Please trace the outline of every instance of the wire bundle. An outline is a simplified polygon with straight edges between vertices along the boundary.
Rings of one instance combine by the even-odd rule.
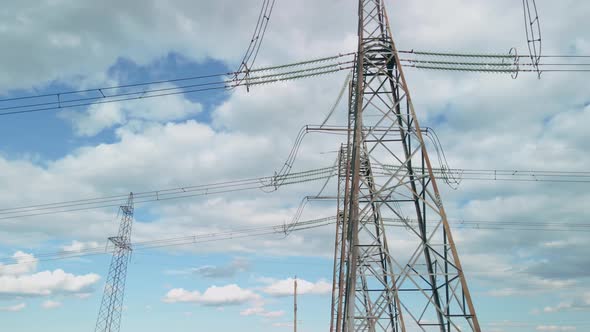
[[[518,55],[513,48],[509,54],[488,54],[466,53],[452,53],[420,51],[398,51],[400,55],[400,61],[407,67],[420,69],[473,72],[502,73],[514,74],[521,72],[533,72],[537,73],[537,66],[541,72],[590,72],[590,62],[572,62],[572,60],[588,59],[590,56],[578,55],[538,55],[533,63],[530,56]],[[555,62],[544,62],[544,60],[554,59]],[[528,60],[532,62],[523,62],[523,60]]]
[[[0,99],[0,116],[83,107],[118,102],[141,100],[183,94],[188,94],[221,90],[230,90],[240,86],[251,86],[291,80],[328,74],[352,68],[353,64],[352,57],[353,53],[348,53],[306,61],[277,66],[266,67],[249,70],[247,79],[241,80],[239,75],[247,72],[243,71],[195,76],[112,86],[90,89],[66,91],[57,93],[24,96]]]
[[[170,247],[186,246],[204,243],[235,239],[273,235],[288,235],[285,230],[285,225],[268,225],[235,229],[231,229],[208,233],[197,234],[179,237],[158,239],[148,241],[134,242],[131,245],[133,251],[138,251]],[[115,248],[109,247],[109,243],[104,243],[95,247],[77,250],[64,250],[60,251],[34,254],[34,259],[20,261],[16,263],[11,262],[9,257],[5,257],[0,263],[4,266],[32,263],[39,261],[61,260],[85,256],[111,254]],[[290,227],[289,232],[306,230],[326,226],[334,223],[335,217],[328,217],[303,221]]]
[[[448,220],[454,229],[471,229],[494,230],[506,230],[529,231],[546,231],[553,232],[557,231],[564,232],[590,232],[590,223],[576,223],[561,221],[534,221],[516,220],[508,221],[464,220]],[[405,219],[383,218],[384,225],[392,227],[410,227],[414,228],[418,226],[418,221],[414,219]],[[436,227],[439,221],[427,221],[427,226]]]
[[[305,171],[287,174],[282,176],[279,184],[272,181],[276,178],[272,176],[222,182],[211,184],[180,187],[160,190],[140,192],[134,193],[134,200],[135,204],[140,204],[150,202],[173,200],[184,198],[236,192],[248,190],[271,188],[275,189],[279,186],[302,183],[320,180],[328,178],[332,176],[334,167],[325,167]],[[60,213],[102,208],[117,207],[125,204],[128,194],[52,203],[42,204],[0,209],[0,220]]]

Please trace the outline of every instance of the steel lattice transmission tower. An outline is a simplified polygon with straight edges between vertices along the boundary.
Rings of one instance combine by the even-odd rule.
[[[331,331],[341,332],[364,331],[441,331],[481,331],[441,199],[427,151],[392,37],[383,0],[359,0],[358,21],[358,50],[349,99],[348,143],[341,149],[338,188],[339,195],[334,271]],[[399,227],[387,232],[383,224],[392,222]],[[389,247],[386,234],[394,239]]]
[[[126,279],[127,267],[131,254],[131,244],[130,239],[131,235],[134,209],[133,202],[133,193],[130,193],[126,204],[120,207],[122,214],[118,235],[109,239],[114,245],[114,250],[104,291],[96,325],[95,332],[118,332],[120,329]]]

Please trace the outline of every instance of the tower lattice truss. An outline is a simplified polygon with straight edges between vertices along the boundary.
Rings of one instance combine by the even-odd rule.
[[[349,106],[348,143],[341,148],[338,182],[338,202],[332,309],[331,332],[374,331],[442,331],[481,331],[427,152],[393,40],[383,0],[359,0],[358,51],[350,89]],[[387,233],[394,240],[388,243]]]
[[[120,207],[122,214],[118,235],[108,239],[114,244],[114,249],[110,267],[96,324],[95,332],[117,332],[120,330],[127,270],[127,266],[131,255],[131,234],[134,209],[133,202],[133,194],[131,193],[128,198],[127,204]]]

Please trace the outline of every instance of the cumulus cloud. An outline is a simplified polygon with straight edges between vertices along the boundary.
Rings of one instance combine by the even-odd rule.
[[[573,331],[577,331],[577,329],[575,326],[559,325],[539,325],[534,329],[537,331],[552,332]]]
[[[109,103],[97,104],[90,106],[85,112],[73,111],[64,111],[60,113],[61,117],[71,122],[77,136],[93,136],[106,129],[118,126],[129,124],[135,127],[143,125],[143,122],[164,122],[184,119],[197,114],[202,111],[202,105],[196,102],[192,102],[180,95],[174,95],[156,98],[147,103],[142,101],[130,101],[115,103]],[[157,86],[158,89],[167,89],[175,87],[170,84],[161,84]],[[155,89],[156,87],[149,87],[145,89]]]
[[[62,247],[63,251],[82,251],[88,249],[93,249],[99,247],[99,243],[95,241],[81,242],[82,241],[73,240],[70,245],[65,245]]]
[[[16,312],[24,310],[26,308],[26,304],[24,303],[21,303],[10,306],[6,306],[0,307],[0,311],[11,312]]]
[[[111,0],[103,6],[88,2],[85,6],[77,6],[67,2],[50,2],[33,6],[15,1],[6,11],[14,14],[1,16],[3,24],[0,28],[0,35],[6,44],[6,52],[0,56],[0,61],[6,64],[6,72],[0,80],[0,92],[8,87],[24,88],[57,79],[80,81],[79,77],[92,76],[79,84],[105,79],[103,73],[119,58],[123,57],[142,64],[166,56],[168,52],[175,51],[197,61],[210,57],[231,64],[238,63],[251,38],[252,23],[257,17],[259,7],[246,2],[218,1],[208,3],[182,0],[164,4],[153,0],[147,2],[136,0],[123,4]],[[354,8],[352,3],[346,5],[346,10],[342,9],[343,4],[338,1],[317,2],[312,0],[306,0],[295,5],[288,2],[275,6],[270,26],[265,37],[265,46],[258,62],[265,63],[273,59],[305,58],[342,51],[345,47],[354,45],[353,38],[345,45],[339,37],[353,35],[355,28],[351,25],[343,31],[344,23],[354,22]],[[328,26],[315,13],[330,13],[340,9],[341,14],[333,17]],[[22,61],[25,54],[33,61]],[[314,11],[302,10],[314,6]],[[227,17],[231,17],[231,24],[227,24]],[[151,38],[143,38],[146,34]]]
[[[60,269],[52,271],[44,271],[28,275],[11,276],[11,275],[0,276],[0,294],[19,296],[46,296],[55,294],[66,293],[74,294],[87,291],[98,282],[100,276],[93,273],[82,275],[76,275],[67,273]]]
[[[36,270],[38,261],[32,254],[21,252],[23,251],[18,251],[11,257],[15,260],[15,264],[0,264],[0,276],[5,276],[9,275],[14,276],[25,274]]]
[[[166,274],[173,275],[189,275],[191,274],[206,278],[214,279],[225,278],[233,278],[239,273],[246,271],[250,268],[250,260],[243,258],[236,258],[228,264],[219,266],[209,265],[202,266],[195,268],[186,269],[182,270],[169,270],[165,271]]]
[[[561,302],[554,306],[547,306],[543,308],[543,312],[548,313],[554,313],[562,311],[590,311],[590,292],[585,292],[579,294],[571,295],[569,300]]]
[[[240,288],[238,285],[234,284],[223,286],[212,286],[208,288],[203,292],[195,291],[189,291],[182,288],[176,288],[171,290],[164,296],[163,301],[167,303],[194,303],[209,306],[214,306],[237,305],[260,299],[259,295],[250,290]]]
[[[75,297],[79,299],[85,299],[89,298],[92,294],[93,293],[78,293],[74,294]]]
[[[0,295],[17,297],[30,296],[34,297],[39,296],[47,296],[57,294],[68,294],[72,295],[89,292],[101,277],[93,273],[82,275],[76,275],[66,272],[61,269],[57,269],[52,271],[46,271],[36,272],[37,266],[37,261],[33,255],[17,251],[13,256],[17,264],[0,266]]]
[[[530,266],[534,266],[535,262],[530,259],[528,255],[524,257],[524,261],[519,261],[519,258],[512,253],[507,253],[492,255],[481,253],[472,253],[468,252],[462,255],[462,260],[467,272],[467,277],[471,280],[477,280],[487,286],[484,294],[488,296],[497,297],[508,297],[565,291],[579,286],[579,281],[574,278],[547,278],[530,272]],[[483,233],[476,233],[471,240],[478,242]],[[463,236],[463,232],[457,232],[457,235]],[[513,280],[508,284],[504,281]],[[516,260],[518,264],[514,263]]]
[[[42,308],[47,309],[54,309],[62,306],[62,303],[57,301],[48,300],[46,301],[45,301],[41,304]]]
[[[245,316],[258,316],[268,318],[275,318],[284,316],[285,312],[282,310],[274,311],[270,311],[266,310],[263,306],[254,306],[240,311],[240,315]]]
[[[30,190],[23,188],[23,196],[0,195],[5,205],[22,205],[21,201],[38,201],[50,196],[57,200],[66,200],[72,197],[97,197],[122,192],[150,190],[157,188],[166,188],[272,174],[263,165],[270,159],[275,160],[272,165],[280,166],[286,155],[277,152],[283,146],[289,146],[292,142],[288,140],[273,142],[264,135],[248,135],[239,133],[217,132],[205,124],[191,120],[183,123],[154,124],[137,131],[124,128],[118,132],[119,140],[113,143],[81,148],[64,157],[49,163],[47,167],[0,159],[0,170],[7,176],[0,181],[4,186],[31,186]],[[139,220],[134,227],[133,241],[149,240],[162,237],[162,234],[180,235],[215,232],[234,227],[280,224],[291,218],[301,197],[309,192],[311,183],[292,190],[270,196],[257,191],[249,195],[228,194],[222,197],[211,196],[181,201],[165,202],[147,207],[157,219],[146,224]],[[117,213],[113,209],[84,212],[85,228],[70,227],[81,216],[77,214],[68,214],[46,217],[53,222],[44,222],[35,217],[6,227],[6,232],[17,232],[20,240],[23,234],[48,234],[63,238],[76,238],[78,242],[100,242],[116,232],[117,222],[106,223]],[[212,243],[206,249],[250,251],[264,247],[269,252],[294,253],[286,243],[300,244],[302,238],[294,233],[287,240],[232,242],[229,246]],[[329,250],[317,250],[318,246],[328,249],[329,245],[320,239],[326,232],[320,230],[312,234],[319,239],[310,239],[304,248],[310,252],[325,253]],[[313,168],[317,164],[324,166],[333,162],[332,157],[313,160],[317,154],[312,154],[309,161],[304,159],[297,161],[302,169]],[[16,174],[30,179],[25,182],[17,180]],[[276,208],[282,200],[293,204]],[[312,204],[310,211],[312,216],[318,212]],[[260,200],[261,194],[266,196],[264,200]],[[15,242],[14,237],[5,237]]]
[[[297,289],[298,295],[312,294],[321,295],[330,294],[332,290],[332,284],[324,280],[319,280],[316,282],[312,282],[302,279],[297,279]],[[278,297],[285,296],[292,296],[294,293],[294,278],[288,278],[281,280],[273,280],[266,286],[262,288],[262,291],[269,295]]]
[[[330,108],[343,77],[333,77],[254,88],[249,94],[238,91],[212,112],[213,125],[189,121],[164,125],[147,123],[151,121],[177,121],[187,115],[184,111],[160,118],[150,112],[145,118],[130,107],[115,106],[83,112],[72,124],[78,135],[91,136],[107,128],[119,128],[113,142],[91,145],[71,151],[66,157],[37,164],[21,160],[0,159],[1,187],[0,199],[5,206],[16,206],[28,202],[43,202],[47,197],[66,200],[75,197],[92,197],[165,187],[253,176],[266,175],[282,163],[298,130],[303,124],[321,121],[325,110]],[[219,43],[219,39],[248,41],[250,21],[257,9],[244,2],[213,1],[195,11],[195,1],[178,1],[159,8],[154,1],[100,4],[90,8],[71,6],[69,2],[47,2],[32,9],[24,2],[8,2],[0,27],[6,51],[0,55],[0,62],[8,64],[0,80],[0,88],[37,86],[51,80],[98,72],[87,80],[104,81],[105,71],[120,56],[145,64],[174,49],[194,59],[210,56],[235,64],[244,49],[240,43]],[[522,75],[518,80],[497,76],[407,71],[418,116],[436,128],[452,166],[465,167],[584,170],[588,166],[586,128],[588,95],[585,76],[556,75],[537,81],[535,77]],[[533,280],[527,292],[583,285],[587,278],[587,243],[568,255],[550,253],[537,245],[555,240],[552,233],[469,230],[454,232],[469,281],[483,281],[493,295],[522,295],[520,279]],[[397,5],[390,15],[399,47],[447,51],[450,44],[457,50],[499,52],[517,44],[523,50],[522,21],[519,3],[512,1],[455,1],[439,3],[428,0],[416,0]],[[471,183],[465,180],[458,191],[443,189],[442,197],[450,217],[485,220],[579,220],[586,217],[586,188],[553,184]],[[303,59],[354,48],[355,16],[354,2],[306,0],[278,5],[270,29],[259,63],[282,63],[291,59]],[[308,188],[261,199],[261,194],[190,202],[145,208],[160,219],[152,223],[136,223],[135,238],[152,239],[164,233],[183,234],[218,230],[211,223],[227,225],[272,224],[290,219],[292,208]],[[47,237],[76,238],[82,241],[98,241],[113,233],[117,223],[104,224],[115,211],[83,212],[87,227],[72,228],[82,215],[61,215],[49,222],[30,219],[3,228],[2,242],[23,241],[25,232],[39,242]],[[542,8],[557,19],[545,21],[544,46],[548,52],[588,53],[587,14],[590,3],[578,0],[573,6],[547,1]],[[293,235],[282,241],[269,240],[206,246],[208,250],[259,252],[264,250],[278,255],[308,254],[330,256],[330,233],[319,231],[312,234]],[[321,138],[306,140],[297,164],[303,168],[330,165],[331,161],[317,156],[338,146]],[[564,250],[572,249],[572,241],[564,241],[580,235],[559,233]],[[154,37],[139,47],[120,47],[134,43],[146,34]],[[340,12],[326,26],[325,13]],[[393,236],[389,242],[392,247],[404,245]],[[274,291],[286,296],[288,287]],[[237,18],[226,26],[228,15]],[[524,270],[509,270],[516,266],[526,266]],[[137,105],[138,112],[151,106]]]

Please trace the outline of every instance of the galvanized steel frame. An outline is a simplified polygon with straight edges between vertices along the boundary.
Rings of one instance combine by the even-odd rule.
[[[358,49],[349,98],[349,135],[347,145],[342,148],[338,185],[338,202],[331,331],[442,331],[481,331],[433,172],[391,33],[383,0],[359,0]],[[389,250],[383,217],[394,217],[406,221],[406,234],[392,234],[412,243],[413,250],[404,257]],[[418,223],[410,223],[406,211],[407,207]],[[393,162],[401,166],[391,169],[384,166]]]
[[[133,200],[133,193],[130,193],[126,205],[119,207],[122,214],[118,235],[109,239],[114,245],[114,249],[110,267],[104,290],[96,325],[95,332],[119,332],[121,325],[121,317],[123,309],[123,305],[127,270],[127,266],[131,256],[131,235],[134,209]]]

